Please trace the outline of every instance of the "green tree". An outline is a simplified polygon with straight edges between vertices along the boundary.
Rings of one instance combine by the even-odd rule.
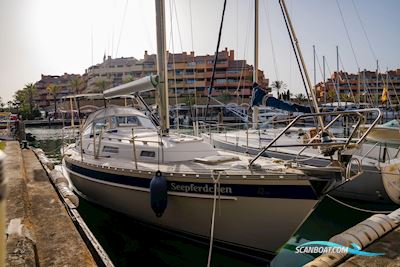
[[[295,96],[295,100],[299,101],[297,102],[301,102],[305,100],[306,100],[306,96],[302,93],[300,93]]]
[[[54,107],[54,111],[56,115],[57,109],[57,95],[60,89],[57,85],[53,84],[50,84],[46,89],[49,93],[53,95]]]
[[[21,90],[16,91],[14,95],[14,103],[18,101],[22,104],[24,102],[25,102],[26,97],[26,93],[25,91],[21,89]]]
[[[109,88],[110,82],[107,80],[101,79],[103,80],[99,80],[95,82],[96,91],[94,92],[101,93],[105,90]]]
[[[79,77],[76,76],[70,81],[70,85],[73,90],[75,94],[79,94],[79,90],[81,86],[83,83],[82,79]]]
[[[282,81],[277,80],[272,82],[271,87],[272,89],[276,90],[278,97],[278,99],[282,98],[280,96],[280,90],[285,90],[287,87],[287,85]]]
[[[361,95],[359,93],[355,93],[354,96],[354,97],[357,103],[358,101],[358,103],[361,102]]]
[[[16,107],[18,112],[21,114],[23,119],[27,119],[27,118],[29,114],[29,108],[27,104],[27,95],[25,90],[21,89],[17,91],[16,91],[14,95],[14,101],[12,105]]]
[[[327,95],[328,100],[332,103],[333,103],[336,96],[336,94],[335,89],[332,88],[328,90]]]
[[[80,77],[76,76],[71,80],[70,85],[71,86],[73,90],[75,95],[77,95],[79,94],[79,90],[82,84],[83,84],[83,80]],[[81,117],[80,108],[80,103],[79,98],[76,98],[77,104],[78,114],[79,118]]]
[[[220,95],[218,95],[217,99],[222,102],[225,103],[229,102],[230,98],[231,100],[231,95],[228,90],[224,90],[226,91],[222,91]]]
[[[348,102],[350,102],[352,98],[347,94],[343,94],[345,93],[341,94],[340,93],[340,97],[341,101]]]
[[[25,85],[23,89],[26,93],[25,102],[26,100],[29,107],[29,116],[32,116],[33,110],[33,97],[36,92],[36,88],[35,84],[31,83],[29,83]]]
[[[134,80],[132,76],[133,75],[128,75],[124,76],[122,80],[123,84],[130,82]]]

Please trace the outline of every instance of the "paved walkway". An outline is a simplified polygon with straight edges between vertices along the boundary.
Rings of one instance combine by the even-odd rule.
[[[5,162],[5,175],[8,180],[7,212],[6,225],[8,233],[7,242],[7,266],[97,266],[88,249],[49,180],[46,173],[37,158],[31,150],[21,150],[17,141],[7,142],[5,151],[7,155]]]

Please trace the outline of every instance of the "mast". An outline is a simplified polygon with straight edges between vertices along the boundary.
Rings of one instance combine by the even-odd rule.
[[[313,45],[313,59],[314,75],[314,88],[316,88],[316,56],[315,45]]]
[[[168,93],[167,70],[167,62],[168,62],[166,50],[165,20],[165,5],[164,0],[155,0],[156,13],[157,43],[157,70],[159,81],[157,88],[157,96],[158,100],[161,130],[162,135],[167,135],[169,128],[169,115],[168,111],[169,105]]]
[[[325,105],[327,101],[327,95],[326,80],[326,76],[325,72],[326,74],[325,67],[325,56],[323,56],[323,79],[324,83],[323,81],[324,87],[324,101]]]
[[[378,75],[379,67],[379,62],[377,58],[376,63],[376,88],[375,92],[374,97],[376,101],[376,107],[379,107],[379,102],[378,97],[379,99],[379,73]]]
[[[336,52],[337,66],[337,70],[336,81],[337,89],[338,105],[341,106],[340,91],[340,85],[339,68],[339,49],[337,45],[336,48]]]
[[[255,19],[254,23],[255,27],[254,46],[254,65],[253,78],[253,82],[258,82],[258,30],[259,26],[258,17],[259,17],[258,12],[259,4],[259,0],[255,0]]]
[[[360,79],[360,68],[358,68],[357,79],[357,84],[358,100],[358,107],[360,107],[361,97]]]
[[[258,83],[258,30],[259,26],[258,17],[259,0],[255,0],[255,11],[254,9],[255,18],[254,25],[255,29],[254,42],[254,60],[253,79],[253,83]],[[252,116],[253,128],[256,129],[258,125],[259,113],[259,108],[255,105],[252,109]]]
[[[319,108],[317,101],[315,92],[312,88],[310,78],[305,65],[304,59],[301,52],[297,37],[296,36],[290,17],[284,0],[279,0],[281,6],[285,21],[287,24],[288,29],[291,40],[294,44],[295,48],[295,54],[297,54],[300,60],[302,69],[300,71],[304,74],[305,78],[306,86],[306,90],[310,92],[311,94],[312,102],[316,113],[320,113]],[[319,125],[322,129],[324,128],[324,124],[322,116],[318,116],[318,119]]]
[[[338,44],[336,47],[336,61],[337,65],[336,68],[337,66],[336,73],[336,83],[337,89],[339,93],[338,94],[338,103],[340,107],[341,105],[340,95],[339,80],[339,53]]]

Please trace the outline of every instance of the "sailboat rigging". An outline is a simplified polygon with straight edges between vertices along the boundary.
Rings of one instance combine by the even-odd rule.
[[[340,138],[336,138],[325,130],[335,122],[337,115],[341,116],[343,115],[352,117],[351,113],[334,113],[319,113],[314,92],[311,86],[306,67],[302,58],[301,51],[288,13],[286,8],[285,1],[279,1],[281,8],[289,34],[306,91],[311,93],[314,108],[320,125],[325,127],[321,129],[307,128],[299,128],[293,127],[293,121],[285,130],[279,129],[265,129],[242,130],[220,133],[204,133],[203,137],[209,139],[215,147],[257,155],[251,162],[250,165],[262,155],[266,157],[276,157],[294,163],[300,162],[309,166],[313,166],[317,167],[329,165],[332,159],[331,156],[332,151],[328,153],[323,149],[312,149],[319,138],[322,140],[329,135],[330,143],[339,141]],[[375,145],[366,145],[360,146],[361,142],[358,142],[357,148],[353,148],[353,153],[355,160],[359,159],[362,166],[363,172],[359,178],[343,185],[331,193],[336,196],[359,199],[369,201],[387,203],[391,201],[385,191],[379,171],[376,166],[380,161],[380,148]],[[253,92],[252,105],[269,105],[274,99],[267,96],[265,92],[256,88]],[[299,111],[310,114],[311,110],[301,110],[284,103],[277,102],[276,106],[280,106],[286,110]],[[377,109],[373,110],[360,110],[354,112],[368,113],[370,111],[375,112],[376,116],[375,120],[373,124],[376,124],[381,116],[381,112]],[[324,117],[332,117],[331,122],[326,126],[321,122]],[[301,115],[300,118],[308,118],[308,115]],[[372,125],[368,125],[368,129],[372,129]],[[397,151],[391,151],[394,156]],[[324,69],[325,67],[325,57],[324,59]]]
[[[167,70],[165,44],[165,17],[163,0],[156,0],[157,52],[158,77],[147,77],[104,91],[106,98],[129,93],[136,94],[143,90],[157,89],[157,102],[159,109],[160,126],[155,125],[147,115],[137,109],[129,107],[106,107],[89,115],[75,143],[66,146],[63,158],[63,164],[76,192],[88,200],[128,215],[145,223],[200,240],[213,240],[216,245],[265,259],[270,254],[274,254],[280,246],[285,243],[318,203],[320,198],[329,190],[359,173],[346,165],[351,161],[351,157],[337,157],[335,165],[316,168],[300,164],[294,166],[273,158],[253,158],[248,155],[217,149],[200,137],[169,132]],[[353,145],[350,140],[343,140],[339,143],[317,143],[310,144],[341,152],[347,147]],[[217,197],[221,214],[215,214]],[[321,114],[310,114],[312,118]],[[278,135],[285,135],[286,130]]]

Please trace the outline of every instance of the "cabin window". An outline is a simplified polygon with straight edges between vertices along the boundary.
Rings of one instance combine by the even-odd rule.
[[[142,150],[140,154],[140,156],[145,157],[155,157],[155,152],[153,151],[148,151]]]
[[[118,116],[114,117],[111,117],[111,128],[121,127],[128,126],[135,127],[140,125],[139,122],[138,118],[135,116]]]
[[[95,123],[93,123],[95,128],[98,129],[103,128],[107,126],[107,122],[105,118],[100,119],[93,122]]]
[[[93,127],[95,130],[96,134],[99,134],[101,130],[107,127],[107,122],[105,118],[97,120],[96,120],[91,123],[90,125],[85,128],[82,134],[85,137],[90,137],[90,139],[93,135]]]
[[[101,151],[111,153],[117,153],[119,152],[119,148],[118,147],[108,146],[103,146],[103,150]]]
[[[137,126],[139,125],[139,121],[137,117],[135,116],[119,116],[117,117],[118,125],[121,126]]]
[[[111,128],[122,127],[142,127],[150,129],[155,129],[155,127],[151,120],[145,117],[139,116],[114,116],[116,117],[111,117]]]
[[[153,123],[150,119],[145,117],[139,116],[138,118],[140,122],[140,125],[145,128],[152,129],[156,129],[155,125]]]

